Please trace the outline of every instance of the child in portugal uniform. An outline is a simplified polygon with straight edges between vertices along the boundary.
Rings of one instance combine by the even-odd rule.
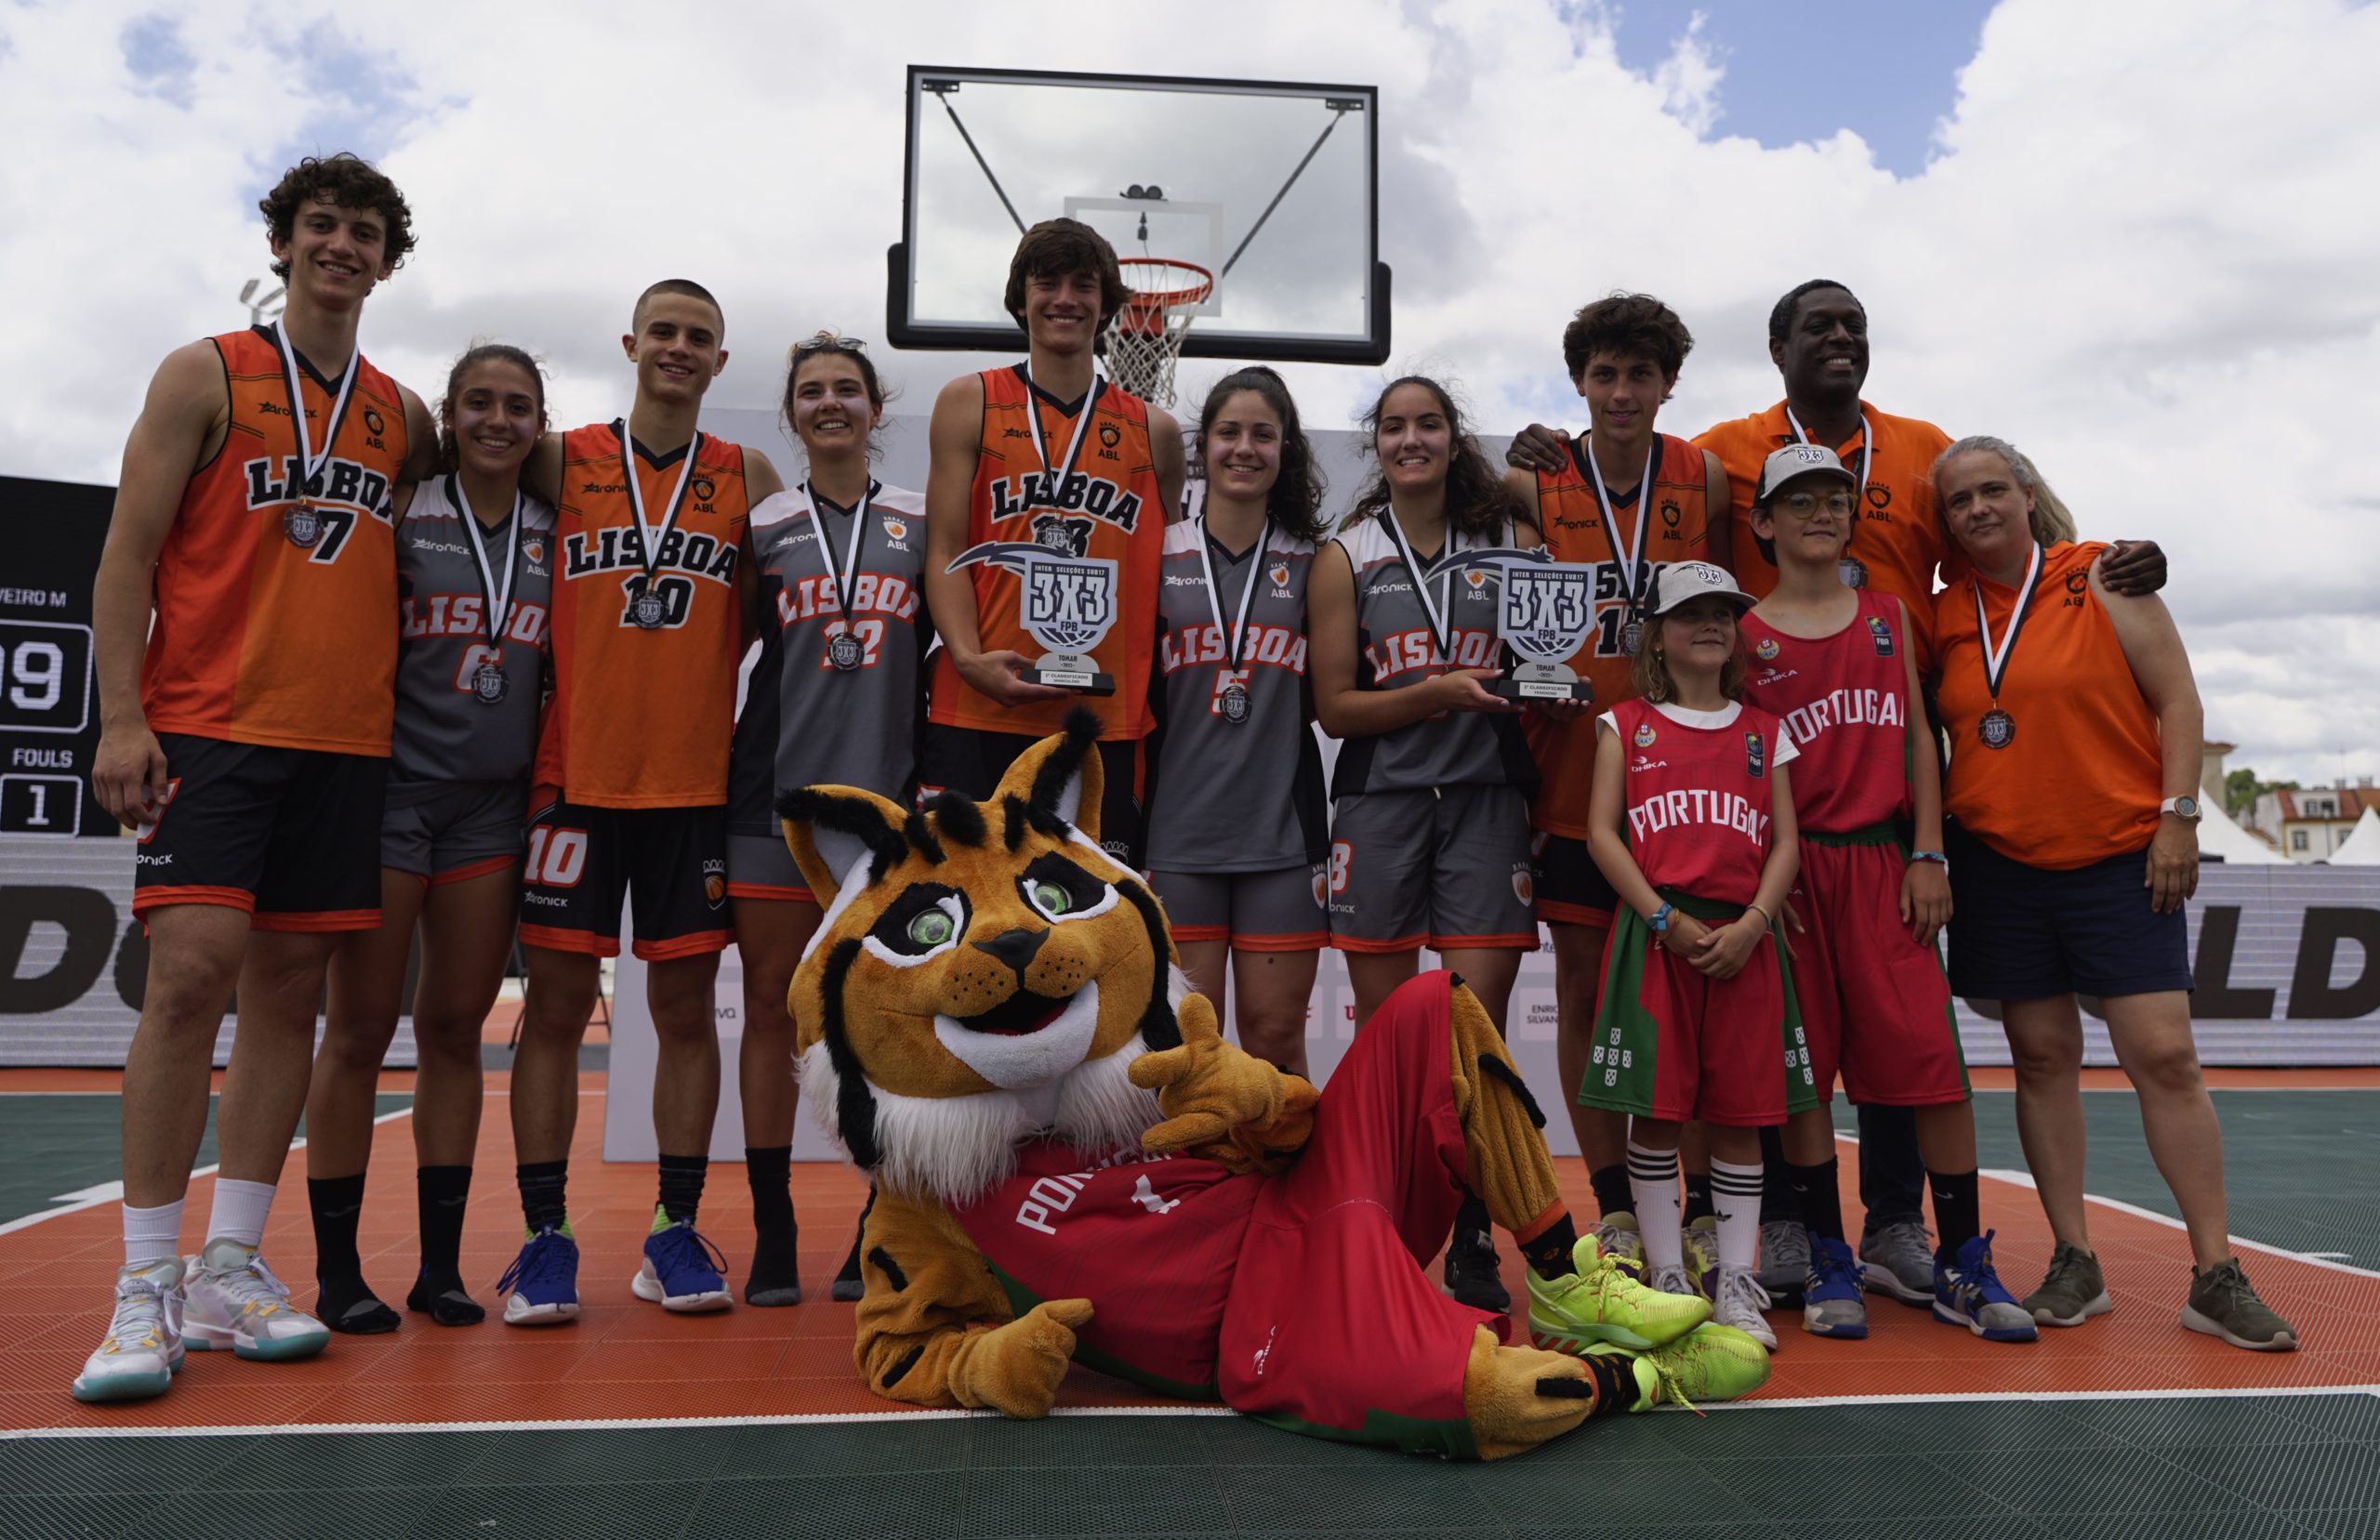
[[[1744,700],[1784,719],[1800,753],[1796,809],[1801,844],[1792,969],[1817,1090],[1830,1098],[1837,1070],[1853,1104],[1912,1107],[1939,1231],[1933,1314],[1992,1340],[2033,1340],[2034,1323],[1999,1284],[1978,1221],[1974,1123],[1947,982],[1933,943],[1950,911],[1935,741],[1919,689],[1907,607],[1893,593],[1846,586],[1844,552],[1857,527],[1856,480],[1831,449],[1795,444],[1768,454],[1752,502],[1750,529],[1778,579],[1743,625],[1752,656]],[[1803,1323],[1816,1336],[1865,1336],[1861,1271],[1843,1231],[1832,1129],[1824,1103],[1788,1125],[1783,1150],[1811,1247]],[[1904,848],[1897,824],[1913,817],[1919,849]]]
[[[1794,809],[1785,769],[1795,750],[1778,719],[1741,702],[1738,615],[1751,604],[1723,568],[1693,560],[1663,571],[1646,601],[1650,620],[1635,670],[1642,698],[1622,703],[1599,719],[1591,848],[1623,904],[1612,931],[1582,1102],[1633,1114],[1627,1158],[1654,1286],[1687,1293],[1677,1216],[1677,1143],[1681,1123],[1700,1119],[1709,1129],[1719,1257],[1714,1318],[1775,1348],[1761,1311],[1769,1301],[1751,1275],[1757,1250],[1762,1171],[1756,1130],[1817,1104],[1781,947],[1771,928],[1795,871]]]

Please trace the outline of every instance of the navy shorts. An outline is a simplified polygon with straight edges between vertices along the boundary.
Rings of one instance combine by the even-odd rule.
[[[1531,848],[1535,875],[1535,910],[1538,920],[1608,929],[1620,901],[1591,854],[1587,842],[1540,830],[1533,832]]]
[[[2146,848],[2073,870],[2044,870],[2010,859],[1952,824],[1945,831],[1955,911],[1949,931],[1949,977],[1953,994],[1969,999],[2026,1000],[2071,994],[2108,997],[2193,989],[2185,913],[2155,914],[2146,879]]]

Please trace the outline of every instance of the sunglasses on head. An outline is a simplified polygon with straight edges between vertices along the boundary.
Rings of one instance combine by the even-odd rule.
[[[822,335],[796,343],[791,351],[796,358],[821,351],[864,351],[867,346],[863,339],[846,336],[830,336]]]

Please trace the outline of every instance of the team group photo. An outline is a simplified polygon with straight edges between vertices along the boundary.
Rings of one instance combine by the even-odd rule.
[[[702,239],[684,238],[562,334],[553,304],[444,329],[455,217],[368,139],[249,164],[247,323],[205,332],[127,315],[150,356],[105,493],[10,480],[83,520],[0,656],[16,707],[64,698],[60,619],[88,637],[81,737],[13,738],[0,927],[21,981],[83,967],[69,905],[48,953],[43,896],[89,883],[123,896],[86,983],[14,1017],[0,1293],[32,1312],[0,1438],[12,1533],[136,1533],[198,1511],[245,1533],[1110,1533],[1159,1521],[1134,1472],[1197,1470],[1201,1533],[1585,1533],[1607,1498],[1637,1533],[1781,1533],[1851,1520],[1877,1533],[2352,1533],[2380,1495],[2320,1459],[2380,1439],[2364,1104],[2361,837],[2294,857],[2253,820],[2317,795],[2223,766],[2249,732],[2236,637],[2181,600],[2255,559],[2109,486],[2110,467],[2041,432],[2023,380],[1929,409],[1872,250],[1742,260],[1759,298],[1704,305],[1635,236],[1695,212],[1599,198],[1597,158],[1577,175],[1607,242],[1539,273],[1522,354],[1399,312],[1437,282],[1380,185],[1395,91],[1222,78],[910,66],[883,309],[801,302],[803,264],[879,260],[816,200],[763,323]],[[1739,1498],[1763,1461],[1808,1450],[1870,1485],[1868,1512],[1780,1477],[1739,1511],[1668,1509],[1666,1471]],[[128,1507],[59,1457],[205,1454]],[[1712,357],[1767,360],[1733,409],[1680,388]],[[1090,1485],[1075,1497],[1000,1484],[1051,1460]],[[678,189],[598,178],[636,201],[712,200],[699,167]],[[2026,1453],[2106,1441],[2104,1459],[2044,1477]],[[906,1471],[931,1495],[885,1510],[858,1494]],[[2327,1221],[2274,1217],[2273,1192],[2329,1193]],[[145,20],[120,39],[137,74],[161,55]],[[2251,488],[2209,488],[2261,542]],[[1973,330],[2047,324],[1978,307]]]

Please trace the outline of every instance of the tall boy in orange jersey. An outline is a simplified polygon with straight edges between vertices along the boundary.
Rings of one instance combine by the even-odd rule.
[[[932,678],[919,775],[925,787],[985,799],[1017,755],[1054,731],[1078,703],[1099,716],[1105,787],[1100,829],[1110,855],[1136,870],[1141,865],[1143,746],[1155,723],[1148,694],[1157,614],[1157,596],[1166,522],[1179,515],[1184,456],[1176,422],[1104,378],[1093,350],[1102,328],[1127,298],[1113,248],[1089,226],[1060,217],[1035,225],[1019,242],[1008,277],[1004,303],[1028,335],[1027,362],[952,380],[938,394],[930,427],[927,599],[944,644]],[[1045,650],[1019,622],[1020,577],[989,562],[950,573],[950,562],[973,546],[993,541],[1034,544],[1116,564],[1115,625],[1090,655],[1114,684],[1113,694],[1086,696],[1021,677]]]
[[[137,1399],[165,1391],[188,1345],[271,1361],[312,1355],[328,1340],[323,1325],[296,1309],[258,1254],[275,1185],[308,1090],[317,1003],[337,934],[378,923],[377,835],[391,729],[398,627],[394,530],[400,490],[430,470],[435,428],[422,402],[362,359],[355,339],[364,300],[414,246],[408,206],[391,181],[344,153],[293,167],[260,204],[288,304],[277,322],[181,346],[160,365],[131,434],[93,597],[102,731],[92,778],[101,807],[139,834],[134,908],[150,933],[145,994],[124,1078],[124,1257],[110,1328],[72,1389],[82,1401]],[[206,1122],[212,1046],[237,982],[238,1027],[216,1123],[221,1167],[199,1256],[178,1259],[183,1196]]]
[[[1564,1096],[1602,1215],[1597,1235],[1606,1251],[1643,1261],[1631,1198],[1626,1114],[1578,1104],[1577,1093],[1590,1058],[1604,954],[1618,899],[1587,849],[1597,715],[1634,695],[1633,660],[1646,625],[1644,607],[1654,573],[1674,561],[1695,559],[1727,566],[1728,551],[1713,524],[1725,508],[1726,480],[1715,459],[1689,443],[1656,431],[1657,415],[1673,391],[1694,338],[1674,312],[1652,296],[1622,293],[1581,307],[1562,335],[1565,367],[1590,411],[1590,431],[1566,445],[1558,469],[1512,468],[1504,479],[1534,517],[1554,559],[1594,568],[1594,626],[1571,665],[1593,691],[1593,711],[1572,721],[1531,712],[1523,724],[1540,771],[1540,790],[1532,804],[1537,915],[1547,924],[1555,954],[1558,1067]]]
[[[721,1081],[713,1002],[718,954],[731,939],[725,883],[725,791],[738,665],[750,635],[754,583],[745,554],[749,507],[783,488],[764,456],[698,431],[701,400],[727,361],[721,310],[708,290],[687,280],[664,280],[640,296],[622,346],[637,375],[632,406],[623,418],[546,437],[533,453],[525,480],[557,507],[551,652],[555,677],[536,760],[522,900],[528,985],[510,1100],[527,1242],[503,1280],[509,1323],[545,1324],[575,1317],[577,1249],[568,1223],[564,1186],[578,1103],[578,1049],[596,998],[601,957],[615,955],[623,896],[632,901],[634,952],[648,963],[648,999],[660,1047],[652,1102],[659,1152],[659,1198],[633,1292],[677,1312],[725,1309],[731,1302],[720,1256],[694,1229]]]
[[[1715,425],[1693,441],[1716,456],[1728,477],[1728,499],[1715,521],[1734,553],[1737,583],[1758,599],[1778,585],[1777,566],[1759,556],[1747,529],[1761,467],[1774,450],[1802,441],[1831,448],[1854,474],[1858,525],[1841,562],[1847,586],[1892,594],[1906,604],[1921,675],[1931,659],[1930,617],[1937,570],[1948,553],[1927,473],[1950,439],[1932,423],[1881,412],[1861,398],[1870,364],[1868,319],[1861,302],[1839,281],[1818,278],[1797,285],[1778,299],[1768,317],[1767,348],[1784,387],[1784,399],[1762,412]],[[1918,1309],[1931,1309],[1933,1256],[1924,1227],[1924,1178],[1912,1116],[1907,1108],[1872,1104],[1859,1107],[1860,1193],[1866,1215],[1859,1251],[1868,1286]],[[1772,1133],[1764,1137],[1766,1174],[1760,1283],[1775,1296],[1797,1296],[1809,1260],[1780,1145]],[[2109,583],[2121,592],[2147,593],[2163,586],[2164,556],[2152,542],[2120,543],[2109,555]],[[1561,453],[1557,436],[1533,427],[1514,440],[1513,463],[1548,468]]]

